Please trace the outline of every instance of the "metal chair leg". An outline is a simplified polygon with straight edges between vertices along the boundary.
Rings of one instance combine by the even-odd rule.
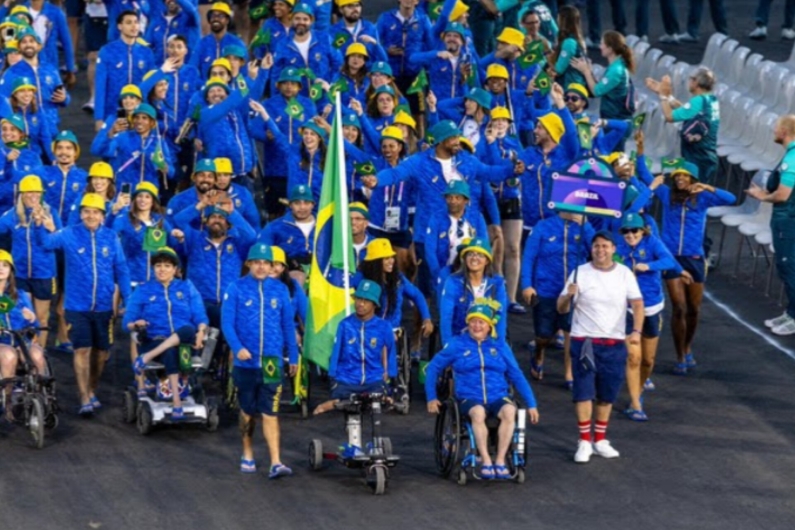
[[[722,260],[722,252],[724,245],[725,238],[726,232],[726,225],[721,223],[722,227],[719,245],[718,252],[717,265],[721,265],[720,264]]]
[[[753,259],[753,264],[749,286],[753,287],[755,280],[755,276],[757,271],[758,265],[758,256],[754,254]],[[758,246],[761,248],[761,245]],[[758,254],[758,249],[757,252]]]
[[[734,267],[734,271],[732,277],[737,279],[739,269],[739,265],[741,257],[744,237],[740,234],[738,245],[735,262]]]

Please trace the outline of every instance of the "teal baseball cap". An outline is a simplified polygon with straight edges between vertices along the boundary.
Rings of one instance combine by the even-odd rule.
[[[388,62],[382,61],[376,61],[371,67],[369,71],[370,74],[381,74],[386,75],[390,77],[394,77],[392,69]]]
[[[194,173],[205,172],[211,172],[216,173],[216,166],[214,160],[206,158],[198,160],[194,167]]]
[[[133,112],[133,116],[143,114],[147,116],[153,120],[156,120],[156,112],[153,106],[146,103],[142,103],[137,106]]]
[[[302,78],[301,74],[298,69],[290,67],[291,68],[286,68],[281,71],[277,80],[277,83],[288,82],[302,83]]]

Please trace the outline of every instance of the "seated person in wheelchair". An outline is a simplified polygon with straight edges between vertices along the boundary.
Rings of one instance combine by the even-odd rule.
[[[467,332],[452,338],[439,353],[435,355],[427,367],[426,380],[427,411],[432,414],[439,413],[441,403],[437,397],[437,380],[446,368],[452,367],[455,395],[462,417],[468,417],[474,433],[476,446],[482,462],[481,476],[486,479],[496,478],[501,479],[510,478],[510,473],[506,465],[506,455],[510,447],[514,431],[517,408],[510,396],[510,384],[514,387],[526,405],[531,423],[536,424],[539,418],[535,397],[510,348],[504,340],[495,338],[495,314],[493,308],[479,299],[466,314]],[[497,417],[500,421],[498,432],[497,452],[493,463],[488,451],[488,429],[486,425],[486,417]]]
[[[385,393],[385,386],[389,378],[397,376],[397,362],[394,336],[391,323],[374,315],[381,299],[381,287],[371,280],[362,280],[354,292],[355,304],[355,313],[342,320],[338,326],[328,372],[331,382],[331,399],[319,405],[314,411],[316,415],[332,410],[337,402],[348,398],[351,394],[368,393]]]
[[[36,323],[36,316],[28,293],[17,290],[14,272],[13,258],[7,251],[0,249],[0,310],[0,328],[15,330],[27,327]],[[4,379],[15,377],[19,358],[15,346],[13,337],[7,334],[0,334],[0,376]],[[46,364],[43,349],[34,341],[29,346],[30,357],[39,374],[47,374]],[[10,392],[10,387],[4,390]]]
[[[195,350],[202,347],[208,321],[202,298],[191,281],[180,279],[180,261],[175,251],[168,247],[163,247],[151,255],[151,262],[156,278],[139,286],[130,297],[122,323],[130,331],[139,331],[138,339],[140,354],[133,364],[133,371],[140,376],[148,363],[156,359],[163,364],[170,383],[173,400],[172,420],[185,419],[179,388],[180,373],[179,348],[181,344],[190,344]],[[139,397],[146,397],[146,392],[139,386]]]

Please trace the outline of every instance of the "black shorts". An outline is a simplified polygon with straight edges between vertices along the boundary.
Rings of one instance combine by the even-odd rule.
[[[346,400],[353,394],[372,393],[384,393],[386,390],[383,382],[378,382],[360,385],[358,384],[349,384],[332,381],[330,389],[330,398],[338,400]]]
[[[551,339],[555,337],[559,329],[569,333],[571,327],[571,313],[561,314],[557,311],[557,298],[553,298],[537,297],[537,303],[532,307],[534,331],[536,339]]]
[[[65,8],[66,14],[68,18],[78,18],[82,17],[85,11],[86,5],[85,0],[65,0]]]
[[[280,200],[286,200],[288,195],[287,190],[287,181],[286,177],[263,177],[263,185],[266,209],[270,218],[282,217],[288,207]]]
[[[112,311],[92,312],[73,311],[65,310],[65,318],[69,326],[69,337],[74,349],[89,348],[93,348],[102,351],[108,351],[113,343],[113,328]]]
[[[675,256],[675,258],[681,267],[691,275],[695,283],[705,283],[708,271],[706,262],[703,256]],[[675,279],[679,277],[674,271],[663,271],[663,279],[667,280],[671,279]]]
[[[167,375],[173,375],[181,372],[180,365],[179,354],[180,346],[176,346],[168,349],[158,356],[155,361],[163,364]],[[192,344],[195,340],[196,330],[190,326],[184,326],[176,331],[180,339],[180,344]],[[139,354],[147,353],[161,344],[165,341],[167,337],[146,340],[139,349]]]
[[[17,277],[16,279],[16,283],[18,290],[24,291],[29,293],[33,299],[37,300],[48,301],[55,299],[58,292],[56,278],[42,279],[25,279]]]
[[[410,230],[392,232],[386,231],[370,226],[368,226],[367,230],[371,237],[376,238],[384,238],[389,240],[393,248],[408,249],[412,242],[412,235]]]
[[[262,370],[258,369],[234,367],[232,372],[234,383],[238,390],[238,402],[241,410],[248,416],[255,416],[261,414],[275,417],[278,413],[282,389],[282,385],[277,383],[267,384],[263,381],[263,375]]]
[[[662,310],[654,315],[645,315],[644,322],[641,332],[642,337],[647,338],[655,338],[659,337],[663,326]],[[626,333],[628,337],[634,329],[634,317],[632,313],[627,312],[626,323]]]
[[[501,219],[503,221],[522,220],[521,203],[519,198],[515,198],[511,199],[505,199],[498,202]]]
[[[109,22],[107,17],[99,17],[95,18],[84,16],[83,20],[84,34],[87,53],[98,52],[104,45],[108,43],[108,26]]]

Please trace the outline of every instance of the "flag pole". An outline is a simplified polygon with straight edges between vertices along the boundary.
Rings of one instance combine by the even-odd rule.
[[[334,133],[336,138],[335,148],[337,149],[336,160],[338,165],[337,170],[338,178],[340,179],[339,188],[340,192],[338,196],[335,200],[341,200],[340,208],[341,216],[342,233],[348,235],[350,220],[347,198],[348,196],[344,147],[344,137],[342,131],[341,96],[340,90],[335,93],[335,114],[333,122]],[[350,291],[350,267],[349,252],[347,248],[350,242],[346,240],[342,242],[345,248],[343,255],[343,283],[346,296]],[[351,308],[349,303],[345,305],[346,316],[351,315]]]

